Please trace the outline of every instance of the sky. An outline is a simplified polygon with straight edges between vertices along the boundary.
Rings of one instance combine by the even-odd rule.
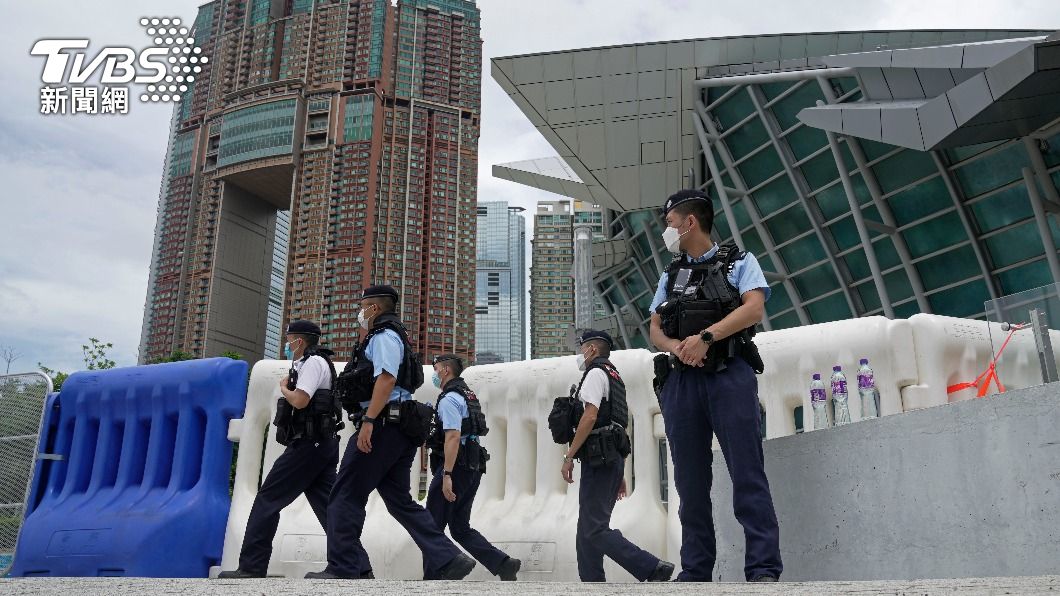
[[[106,46],[144,47],[148,42],[138,22],[142,16],[177,17],[191,24],[201,0],[93,0],[3,1],[5,31],[0,40],[0,223],[0,347],[11,347],[21,355],[11,366],[12,372],[35,370],[38,363],[69,372],[83,367],[81,347],[91,336],[115,344],[109,355],[121,366],[136,363],[171,106],[132,101],[127,116],[41,116],[39,98],[43,60],[28,53],[36,39],[73,37],[91,39],[90,51]],[[555,154],[488,74],[490,57],[640,42],[751,34],[878,29],[937,28],[1060,28],[1060,3],[1055,0],[748,0],[724,3],[706,0],[480,0],[484,45],[483,106],[478,199],[505,200],[528,209],[527,226],[531,228],[535,203],[559,197],[491,177],[491,165]]]

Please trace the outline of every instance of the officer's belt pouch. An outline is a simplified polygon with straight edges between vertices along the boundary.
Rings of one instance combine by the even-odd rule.
[[[276,441],[282,445],[288,445],[291,439],[291,425],[293,421],[293,407],[284,397],[280,397],[277,401],[276,413],[273,422],[277,429],[276,434]]]
[[[424,444],[431,431],[431,422],[433,415],[433,409],[428,405],[412,399],[400,403],[400,415],[398,423],[398,429],[418,447]]]
[[[762,374],[765,367],[758,348],[754,342],[749,340],[743,340],[741,348],[741,355],[748,364],[749,364],[756,374]]]
[[[631,454],[632,450],[632,445],[631,440],[626,430],[622,428],[619,428],[614,431],[616,448],[620,457],[625,458]]]
[[[653,387],[657,397],[661,395],[661,392],[669,376],[673,369],[670,359],[670,355],[666,353],[662,353],[656,355],[653,359],[653,363],[655,375],[653,382]]]
[[[617,434],[611,429],[596,429],[587,439],[583,447],[579,452],[579,456],[582,462],[594,467],[621,460],[622,456],[618,448]]]
[[[715,303],[703,300],[693,300],[691,301],[684,301],[679,304],[677,311],[677,327],[678,335],[677,339],[681,340],[700,333],[719,320],[719,311]]]
[[[472,472],[482,471],[484,468],[483,454],[485,450],[475,441],[468,440],[465,444],[461,446],[458,462]]]

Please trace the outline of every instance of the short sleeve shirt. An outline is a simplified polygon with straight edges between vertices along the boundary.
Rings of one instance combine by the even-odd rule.
[[[378,378],[384,371],[397,378],[399,373],[401,364],[404,358],[404,346],[400,336],[391,329],[386,329],[374,335],[369,342],[364,352],[373,365],[373,378]],[[404,388],[395,386],[390,397],[389,402],[402,401],[412,399],[411,394]],[[370,401],[364,401],[361,405],[366,407]]]
[[[441,421],[442,430],[461,430],[463,419],[467,417],[469,413],[465,398],[459,393],[455,391],[449,391],[443,395],[438,405],[438,414]],[[461,443],[464,443],[466,436],[461,436]]]
[[[331,389],[331,371],[325,359],[317,354],[304,360],[300,359],[293,363],[293,368],[298,374],[296,389],[304,391],[311,397],[320,389]]]
[[[609,396],[609,389],[610,385],[607,373],[601,368],[597,367],[589,371],[582,384],[579,393],[579,397],[584,403],[594,405],[599,409],[604,399]]]

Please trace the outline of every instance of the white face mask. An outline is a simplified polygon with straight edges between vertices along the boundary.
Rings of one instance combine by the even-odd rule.
[[[577,356],[576,361],[579,371],[585,371],[588,361],[584,353],[580,353]]]
[[[680,245],[680,239],[691,230],[691,228],[684,233],[680,233],[678,229],[673,227],[667,227],[662,234],[662,239],[666,247],[671,253],[678,254],[681,252]]]
[[[365,312],[368,308],[362,308],[358,313],[357,318],[358,324],[362,327],[366,327],[366,317]]]

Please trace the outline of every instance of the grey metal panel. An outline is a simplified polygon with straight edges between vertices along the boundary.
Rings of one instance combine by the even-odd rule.
[[[838,133],[843,132],[843,116],[842,109],[837,106],[822,106],[818,107],[806,108],[800,111],[797,116],[800,121],[809,126],[822,130],[826,130]]]
[[[685,109],[691,109],[699,95],[699,91],[694,84],[696,77],[696,71],[693,69],[684,69],[680,71],[681,99],[681,103]]]
[[[636,52],[634,47],[630,46],[621,46],[602,50],[602,61],[605,74],[612,75],[636,72]]]
[[[961,68],[963,64],[964,46],[946,46],[942,47],[918,48],[897,50],[892,53],[892,66],[896,67],[917,68]]]
[[[1028,47],[1010,57],[984,73],[992,97],[996,100],[1000,100],[1004,95],[1012,90],[1035,72],[1035,48]]]
[[[955,120],[958,126],[962,125],[987,107],[993,100],[984,74],[979,74],[949,91],[946,95],[949,99]]]
[[[751,68],[752,72],[758,72],[775,71],[780,69],[780,61],[755,62],[751,64]]]
[[[691,41],[682,41],[680,42],[673,42],[666,44],[666,68],[671,69],[691,67],[695,65],[695,42]]]
[[[608,166],[617,167],[636,165],[639,161],[638,123],[635,119],[611,123],[605,130],[607,144]]]
[[[879,68],[859,68],[857,71],[863,94],[867,100],[886,100],[893,99],[891,92],[883,73],[883,69]]]
[[[851,53],[826,57],[825,62],[831,66],[838,67],[888,67],[892,66],[892,53],[888,50],[878,51]]]
[[[637,71],[641,72],[657,70],[664,70],[667,66],[666,62],[667,52],[667,44],[663,43],[654,43],[652,44],[640,45],[636,46],[636,63]]]
[[[511,58],[495,58],[491,60],[491,75],[496,80],[498,71],[504,74],[506,78],[511,78],[513,75],[513,66],[514,60]]]
[[[984,70],[982,69],[951,69],[951,74],[953,77],[956,84],[959,85],[968,80],[969,80]]]
[[[914,69],[906,68],[888,68],[882,70],[886,83],[894,100],[912,99],[925,98],[925,92],[918,78]]]
[[[606,177],[607,181],[606,186],[619,204],[625,205],[627,209],[631,206],[640,205],[640,196],[641,190],[639,173],[641,169],[640,165],[630,167],[612,167],[607,169]]]
[[[671,98],[680,98],[682,94],[682,90],[681,86],[682,82],[682,70],[678,69],[670,69],[664,71],[665,87],[664,97]],[[691,69],[685,69],[690,72],[691,72]]]
[[[573,61],[573,54],[568,52],[561,53],[551,53],[543,56],[544,78],[549,81],[562,80],[574,78]]]
[[[887,34],[887,43],[891,49],[904,48],[910,47],[912,43],[912,32],[908,31],[893,31]]]
[[[641,115],[649,115],[670,112],[674,111],[675,107],[675,100],[667,98],[654,99],[644,100],[637,102],[638,106],[638,113]]]
[[[697,67],[712,66],[727,63],[727,46],[723,40],[709,39],[711,40],[698,40],[694,42],[695,50],[694,60]]]
[[[926,103],[918,109],[918,114],[924,146],[929,149],[941,142],[955,131],[957,127],[947,96],[942,95]]]
[[[806,56],[811,57],[819,57],[831,55],[838,53],[837,47],[838,37],[834,34],[811,34],[806,36]]]
[[[963,68],[989,68],[1008,58],[1034,42],[1023,40],[1021,41],[999,41],[969,45],[965,47]]]
[[[556,135],[572,150],[581,154],[580,147],[578,126],[570,125],[568,126],[554,126],[553,129]]]
[[[577,128],[577,141],[583,163],[589,168],[594,170],[605,168],[607,164],[606,124],[580,124]]]
[[[766,62],[779,61],[780,57],[781,40],[781,36],[760,36],[754,38],[754,51],[753,62]]]
[[[941,42],[942,36],[942,31],[912,31],[911,45],[916,46],[936,45]]]
[[[637,98],[637,74],[619,74],[610,76],[604,77],[603,81],[605,98],[608,103],[613,103],[633,101]]]
[[[1060,69],[1060,42],[1050,42],[1052,43],[1039,45],[1036,51],[1037,57],[1038,69],[1045,70]]]
[[[641,72],[638,74],[637,87],[637,97],[642,100],[647,99],[654,99],[666,96],[665,71],[655,71],[651,72]]]
[[[561,108],[563,109],[548,110],[546,118],[549,124],[556,125],[562,125],[577,122],[577,113],[575,108]]]
[[[665,164],[660,163],[641,165],[638,173],[640,182],[639,193],[639,197],[655,196],[660,190],[667,188],[666,179],[666,169]]]
[[[521,93],[517,92],[508,95],[535,127],[545,126],[543,115],[538,111],[543,109],[543,104],[534,105]]]
[[[749,63],[754,61],[754,38],[732,38],[726,40],[728,53],[727,58],[727,62],[731,64]]]
[[[575,78],[595,77],[604,74],[602,58],[602,52],[599,50],[584,50],[573,52],[572,60],[574,73]]]
[[[779,57],[782,61],[793,59],[802,59],[807,57],[807,35],[784,35],[780,37]]]
[[[663,162],[665,158],[665,141],[650,141],[641,143],[641,164],[655,164]]]
[[[915,70],[927,98],[936,97],[944,93],[953,88],[956,84],[949,69],[945,68],[917,68]]]
[[[611,119],[634,117],[638,114],[638,101],[627,101],[629,102],[611,103],[605,104],[605,112],[606,118]]]
[[[671,116],[657,116],[655,117],[645,117],[640,119],[638,123],[639,129],[639,137],[642,142],[654,141],[673,138],[673,121]]]
[[[546,103],[549,110],[574,107],[574,81],[569,80],[546,82],[545,87]]]
[[[605,118],[605,110],[603,105],[595,105],[576,108],[576,117],[578,122],[587,122],[597,120],[601,120]]]
[[[886,32],[865,32],[863,38],[863,47],[865,51],[873,51],[881,49],[889,49],[882,46],[888,46],[888,38],[889,34]]]
[[[533,105],[535,109],[543,113],[547,108],[545,89],[545,83],[531,83],[517,86],[517,92],[522,94],[528,102]]]
[[[873,108],[849,109],[844,109],[843,116],[843,132],[848,135],[871,140],[882,141],[882,135],[881,112],[880,108]]]
[[[864,35],[861,33],[841,33],[837,35],[836,48],[835,52],[838,54],[843,54],[862,51],[864,46],[863,43]]]
[[[604,103],[604,80],[600,77],[592,77],[590,78],[575,79],[574,83],[576,106],[582,106],[600,105]]]
[[[827,66],[822,58],[818,57],[812,57],[808,59],[808,66],[816,68],[825,67]]]
[[[780,69],[785,70],[805,68],[809,66],[809,60],[806,58],[796,58],[794,59],[785,59],[780,61]]]
[[[918,119],[917,104],[899,107],[892,106],[881,111],[881,123],[884,142],[905,147],[923,149],[923,141],[920,124]]]
[[[729,66],[729,72],[732,74],[746,74],[754,72],[754,65],[750,63],[742,63],[740,64],[734,64]]]
[[[544,79],[544,62],[542,56],[526,56],[514,58],[511,73],[512,81],[516,84],[533,83],[542,82]]]

